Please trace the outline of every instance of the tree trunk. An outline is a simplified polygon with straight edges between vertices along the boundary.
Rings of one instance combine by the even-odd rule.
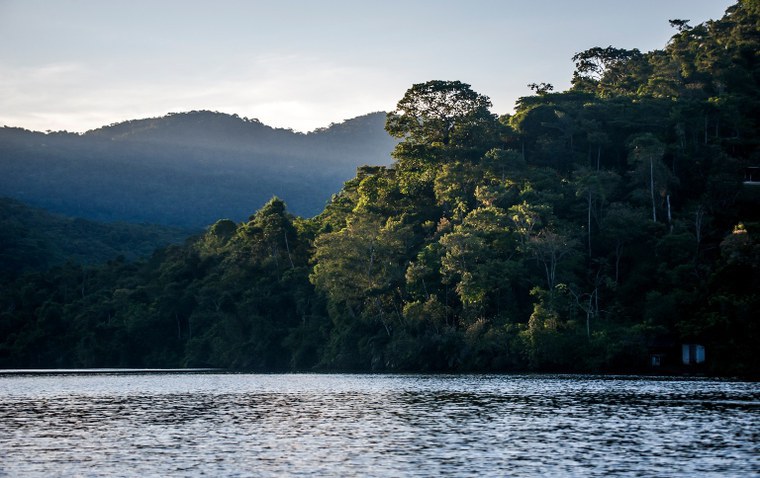
[[[695,213],[695,235],[696,243],[694,265],[696,270],[698,271],[699,265],[699,260],[701,248],[702,230],[704,214],[704,208],[700,205]]]
[[[369,263],[367,271],[367,282],[368,288],[372,286],[372,282],[371,278],[372,270],[374,264],[375,252],[374,246],[373,244],[370,248],[370,252]]]
[[[597,169],[597,173],[600,169],[601,150],[601,145],[598,145],[597,152],[597,165],[596,163]]]
[[[668,223],[670,228],[670,232],[672,232],[673,228],[672,222],[671,207],[670,200],[670,196],[669,193],[666,197],[667,211],[667,215]]]
[[[288,239],[287,236],[287,232],[285,232],[284,235],[286,250],[288,257],[292,270],[296,269],[295,268],[294,264],[289,247]]]
[[[588,247],[588,251],[589,259],[591,258],[592,254],[591,231],[591,221],[592,213],[591,215],[592,203],[592,199],[591,190],[589,187],[588,191],[587,204],[588,208],[587,213],[587,221]]]
[[[653,218],[653,222],[657,222],[655,198],[654,185],[653,163],[653,159],[650,155],[650,192],[652,207]]]

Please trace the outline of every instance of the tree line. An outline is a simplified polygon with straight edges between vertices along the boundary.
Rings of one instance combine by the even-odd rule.
[[[681,359],[674,352],[681,343],[702,343],[708,352],[707,372],[750,375],[760,369],[756,352],[760,303],[760,186],[744,180],[746,169],[760,164],[758,149],[760,106],[760,1],[744,0],[729,8],[723,18],[692,27],[687,20],[671,20],[677,32],[664,49],[648,52],[597,47],[577,54],[572,88],[559,93],[546,83],[531,85],[536,94],[519,99],[514,115],[494,115],[488,98],[459,81],[432,81],[413,85],[386,118],[386,131],[399,140],[390,166],[362,166],[315,218],[294,217],[276,197],[242,224],[222,219],[189,244],[157,250],[148,261],[115,260],[98,267],[71,265],[25,276],[5,286],[0,295],[0,365],[5,367],[144,366],[211,366],[250,370],[431,371],[645,371],[653,351],[669,350],[671,365]]]

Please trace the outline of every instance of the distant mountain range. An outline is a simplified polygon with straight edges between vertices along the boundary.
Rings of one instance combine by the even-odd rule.
[[[67,215],[97,220],[160,224],[194,229],[203,227],[221,218],[244,220],[274,195],[284,199],[292,213],[309,217],[320,212],[331,195],[339,190],[343,182],[353,177],[358,166],[391,164],[390,153],[396,143],[384,130],[385,112],[372,113],[305,134],[267,126],[256,120],[211,111],[194,111],[113,124],[81,134],[64,132],[36,132],[10,127],[0,128],[0,195],[16,199],[31,205]]]

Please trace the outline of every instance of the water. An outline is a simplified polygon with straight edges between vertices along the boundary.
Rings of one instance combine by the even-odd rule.
[[[376,476],[760,476],[760,385],[755,383],[693,379],[658,379],[633,377],[537,376],[260,375],[232,374],[108,374],[90,375],[0,375],[0,476]]]

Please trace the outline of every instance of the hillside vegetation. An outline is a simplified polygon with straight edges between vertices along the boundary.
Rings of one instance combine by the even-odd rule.
[[[294,212],[309,217],[320,212],[333,192],[363,164],[389,164],[389,154],[395,143],[383,130],[384,113],[373,113],[306,134],[268,127],[257,120],[206,111],[195,111],[120,123],[79,134],[60,132],[41,133],[6,127],[0,130],[0,195],[66,215],[110,222],[118,221],[159,224],[201,229],[223,216],[241,221],[275,194],[287,200]]]
[[[0,197],[0,283],[33,271],[42,272],[50,268],[68,263],[93,266],[119,257],[127,261],[150,256],[156,248],[182,243],[191,233],[185,230],[156,225],[117,223],[107,224],[59,215],[25,205],[17,201]]]
[[[651,354],[657,354],[666,370],[678,369],[681,343],[705,345],[708,361],[699,371],[724,374],[752,374],[760,370],[758,355],[760,295],[760,187],[744,180],[747,168],[760,165],[760,27],[760,1],[744,0],[728,9],[724,18],[691,27],[687,21],[673,20],[677,32],[664,48],[649,53],[605,47],[578,53],[572,89],[555,93],[548,84],[533,85],[537,94],[519,99],[514,115],[494,116],[489,99],[459,81],[433,81],[413,85],[386,119],[386,131],[400,140],[393,153],[393,165],[361,167],[317,217],[306,219],[293,216],[276,197],[244,222],[220,220],[194,243],[158,250],[149,261],[57,269],[51,273],[27,276],[1,291],[0,366],[214,366],[258,370],[453,371],[651,371]]]

